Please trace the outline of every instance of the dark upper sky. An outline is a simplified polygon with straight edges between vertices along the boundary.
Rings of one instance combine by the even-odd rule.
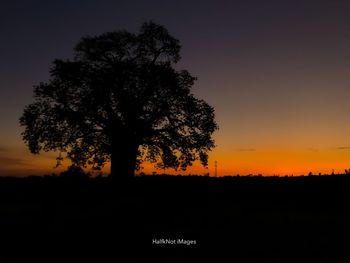
[[[260,171],[264,173],[301,172],[308,167],[318,167],[323,171],[340,167],[348,160],[345,151],[350,145],[350,128],[348,104],[350,100],[350,50],[350,1],[343,0],[323,1],[280,1],[243,0],[235,1],[71,1],[18,1],[10,0],[0,2],[0,30],[1,34],[0,63],[0,163],[6,164],[0,174],[11,173],[21,166],[22,171],[37,171],[28,164],[41,163],[28,154],[20,137],[18,121],[24,106],[32,101],[32,86],[48,79],[49,64],[56,58],[69,58],[72,54],[72,49],[82,36],[99,34],[108,31],[124,29],[136,32],[143,21],[152,20],[167,27],[171,34],[180,40],[183,46],[180,67],[185,68],[199,78],[194,90],[197,96],[203,98],[216,108],[220,131],[216,134],[218,147],[213,153],[212,158],[218,159],[223,171],[229,173],[247,173]],[[52,164],[43,169],[50,169]]]

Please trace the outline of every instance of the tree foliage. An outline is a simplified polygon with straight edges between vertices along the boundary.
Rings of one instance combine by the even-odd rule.
[[[111,174],[133,175],[142,161],[148,160],[163,168],[185,169],[197,159],[206,167],[208,160],[208,152],[214,147],[213,132],[218,128],[214,118],[214,109],[203,100],[195,98],[191,91],[195,79],[187,70],[177,70],[173,67],[180,59],[180,42],[172,37],[164,27],[152,22],[143,24],[138,34],[122,31],[109,32],[95,37],[88,36],[81,39],[74,49],[74,58],[70,60],[55,60],[50,71],[51,79],[34,87],[34,102],[26,107],[20,121],[21,125],[25,127],[23,138],[32,153],[36,154],[43,150],[64,152],[74,165],[81,166],[91,165],[96,169],[100,169],[106,162],[111,161]]]

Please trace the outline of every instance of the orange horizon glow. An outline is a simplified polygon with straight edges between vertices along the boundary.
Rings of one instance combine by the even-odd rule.
[[[240,141],[231,139],[236,135],[231,136],[222,129],[215,134],[215,138],[217,146],[209,155],[208,167],[205,168],[196,162],[185,171],[169,169],[164,170],[155,168],[153,164],[146,162],[142,164],[143,169],[136,172],[136,174],[144,173],[149,174],[155,173],[160,174],[164,173],[174,175],[178,174],[185,175],[193,174],[215,176],[215,171],[214,162],[217,161],[217,176],[234,175],[259,175],[270,176],[277,175],[282,176],[287,175],[292,176],[306,175],[311,172],[315,175],[320,174],[340,174],[344,173],[345,169],[350,169],[350,147],[345,146],[350,144],[342,143],[347,141],[346,135],[347,131],[334,137],[328,136],[325,130],[316,134],[309,134],[304,131],[299,133],[300,135],[293,131],[292,135],[288,134],[288,136],[280,131],[278,135],[268,132],[261,131],[258,133],[259,137],[249,136],[249,133],[239,136]],[[65,160],[62,166],[55,169],[57,153],[51,152],[35,155],[31,154],[24,143],[18,140],[11,146],[4,146],[2,152],[0,149],[0,159],[2,164],[0,167],[0,176],[26,176],[31,175],[58,174],[67,168],[69,161]],[[102,171],[103,174],[109,174],[110,165],[107,162]],[[87,168],[86,171],[94,174],[98,173]]]
[[[295,176],[306,175],[310,172],[315,175],[322,174],[340,174],[344,173],[345,169],[350,169],[350,164],[349,160],[350,150],[346,147],[337,147],[339,148],[316,149],[311,148],[305,149],[285,149],[281,148],[267,149],[254,149],[250,148],[242,149],[236,149],[229,152],[221,152],[216,148],[210,155],[208,167],[204,167],[197,161],[185,171],[180,170],[176,171],[172,169],[156,169],[153,164],[146,162],[142,163],[142,168],[135,173],[137,174],[143,173],[148,174],[155,174],[190,175],[206,175],[215,176],[215,171],[214,162],[217,161],[217,176],[236,175],[256,175],[271,176],[275,175],[280,176]],[[67,168],[70,162],[66,159],[61,167],[54,168],[56,162],[54,153],[48,153],[37,155],[33,155],[25,151],[21,153],[23,161],[3,163],[0,172],[0,176],[24,176],[29,175],[58,174]],[[104,174],[109,174],[110,166],[108,162],[101,171]],[[94,174],[98,174],[87,167],[86,171]]]

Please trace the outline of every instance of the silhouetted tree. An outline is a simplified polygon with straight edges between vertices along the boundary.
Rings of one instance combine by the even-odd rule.
[[[208,160],[208,152],[215,146],[211,135],[218,128],[214,118],[214,109],[204,101],[194,97],[190,91],[196,79],[186,70],[175,70],[174,66],[180,59],[180,42],[171,36],[165,28],[152,22],[143,24],[138,34],[122,31],[110,32],[94,37],[88,36],[83,38],[74,49],[74,58],[70,60],[54,60],[50,73],[52,78],[46,83],[41,83],[34,87],[35,102],[26,107],[20,121],[25,130],[21,135],[32,153],[37,154],[42,150],[47,151],[55,150],[65,153],[75,166],[91,165],[95,168],[101,168],[106,162],[111,161],[111,175],[134,175],[134,171],[143,160],[149,160],[161,168],[185,169],[197,159],[206,167]]]

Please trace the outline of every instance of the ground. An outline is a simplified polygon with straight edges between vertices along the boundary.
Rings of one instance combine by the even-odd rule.
[[[154,262],[324,262],[340,263],[350,262],[349,241],[350,223],[350,176],[320,176],[279,178],[275,177],[239,177],[217,178],[204,177],[144,176],[121,181],[104,178],[43,178],[39,177],[23,178],[0,178],[0,229],[1,233],[0,262],[23,261],[62,262],[92,259],[98,262],[141,262],[149,258]]]

